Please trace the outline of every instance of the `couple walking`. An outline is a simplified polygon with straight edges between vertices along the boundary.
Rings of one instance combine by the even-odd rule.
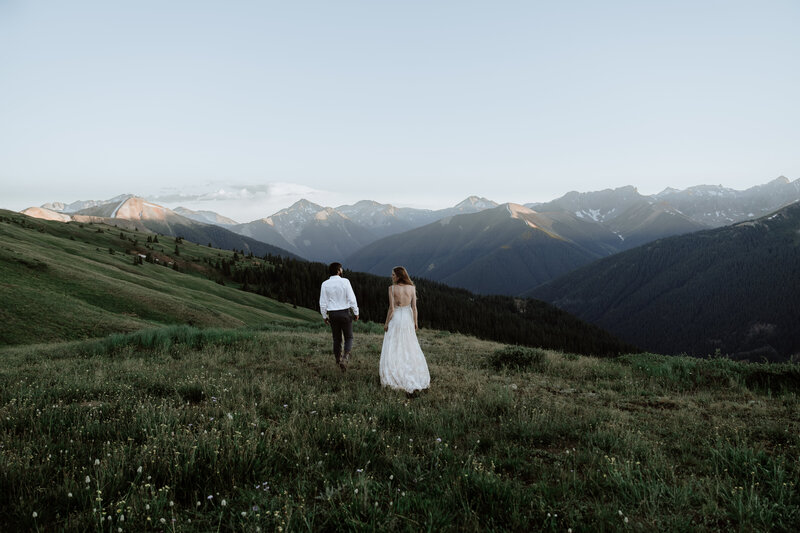
[[[415,287],[404,267],[399,266],[392,269],[392,284],[388,290],[389,304],[384,329],[385,333],[380,357],[379,372],[381,384],[396,389],[401,389],[409,393],[428,388],[430,380],[427,364],[416,335],[418,329]],[[349,364],[353,341],[353,320],[358,320],[359,314],[356,298],[349,280],[342,277],[343,269],[341,263],[330,263],[329,268],[330,278],[322,283],[320,294],[320,310],[325,323],[331,326],[333,337],[333,349],[337,364],[344,372]]]

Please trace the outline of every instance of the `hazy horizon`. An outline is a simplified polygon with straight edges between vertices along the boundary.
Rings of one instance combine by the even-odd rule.
[[[561,197],[570,192],[594,192],[612,188],[603,187],[588,191],[567,191],[556,197],[538,200],[510,199],[501,200],[478,194],[454,194],[451,203],[432,203],[418,202],[402,203],[379,200],[375,198],[359,197],[347,198],[337,193],[316,190],[296,184],[279,183],[262,186],[252,186],[240,188],[230,187],[216,190],[201,194],[183,194],[178,192],[168,195],[147,195],[127,190],[108,197],[83,197],[66,200],[62,199],[53,199],[30,204],[23,207],[0,205],[0,208],[21,211],[29,207],[40,207],[48,203],[59,202],[69,204],[78,201],[106,201],[121,195],[130,194],[172,209],[182,207],[198,211],[211,211],[242,223],[271,216],[302,199],[308,200],[321,206],[334,208],[366,200],[401,207],[409,207],[421,209],[443,209],[451,207],[473,196],[487,199],[499,204],[510,203],[524,204],[548,202]],[[722,184],[699,183],[689,187],[705,185],[720,186],[740,191],[768,183],[783,177],[795,182],[791,177],[780,175],[738,190]],[[650,196],[662,191],[668,187],[662,188],[652,193],[643,191],[630,183],[641,195]],[[330,202],[331,198],[339,201]],[[246,188],[247,194],[243,193]]]

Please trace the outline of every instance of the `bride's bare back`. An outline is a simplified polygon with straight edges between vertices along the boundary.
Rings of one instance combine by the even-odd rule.
[[[416,293],[415,286],[402,284],[394,284],[388,289],[389,297],[389,306],[386,320],[384,326],[384,331],[388,330],[389,323],[394,313],[394,308],[409,306],[411,307],[415,329],[418,329],[416,301]]]
[[[394,307],[402,307],[410,305],[415,302],[415,287],[412,285],[407,285],[395,284],[390,289],[390,293],[392,294]]]

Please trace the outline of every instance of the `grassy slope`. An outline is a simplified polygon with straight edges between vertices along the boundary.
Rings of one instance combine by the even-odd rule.
[[[142,252],[151,251],[144,247],[147,235],[102,225],[51,222],[32,219],[7,211],[0,211],[0,295],[4,304],[0,309],[0,345],[88,338],[160,325],[185,323],[203,326],[236,327],[278,320],[317,320],[317,314],[309,310],[299,309],[265,298],[220,285],[193,273],[200,273],[203,259],[217,260],[221,256],[231,257],[232,253],[185,242],[179,245],[182,269],[190,274],[154,264],[133,265],[133,255],[125,252],[133,247],[133,238]],[[175,238],[159,237],[160,243],[153,245],[153,252],[174,253]]]
[[[165,526],[174,531],[261,530],[489,531],[493,530],[598,531],[796,531],[800,526],[800,431],[797,369],[784,365],[766,366],[641,355],[605,360],[547,352],[542,360],[521,371],[491,370],[484,362],[501,345],[431,330],[419,332],[432,375],[431,389],[414,398],[380,387],[377,372],[382,332],[375,324],[358,324],[354,363],[345,375],[337,371],[329,354],[329,334],[321,325],[229,330],[196,330],[182,326],[91,341],[0,349],[0,530],[158,530]]]

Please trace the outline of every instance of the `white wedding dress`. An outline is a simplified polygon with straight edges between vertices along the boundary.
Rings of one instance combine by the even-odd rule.
[[[411,305],[395,307],[384,338],[380,357],[379,372],[382,385],[397,389],[402,389],[409,393],[428,388],[430,384],[430,376],[427,364],[416,335],[413,313]]]

